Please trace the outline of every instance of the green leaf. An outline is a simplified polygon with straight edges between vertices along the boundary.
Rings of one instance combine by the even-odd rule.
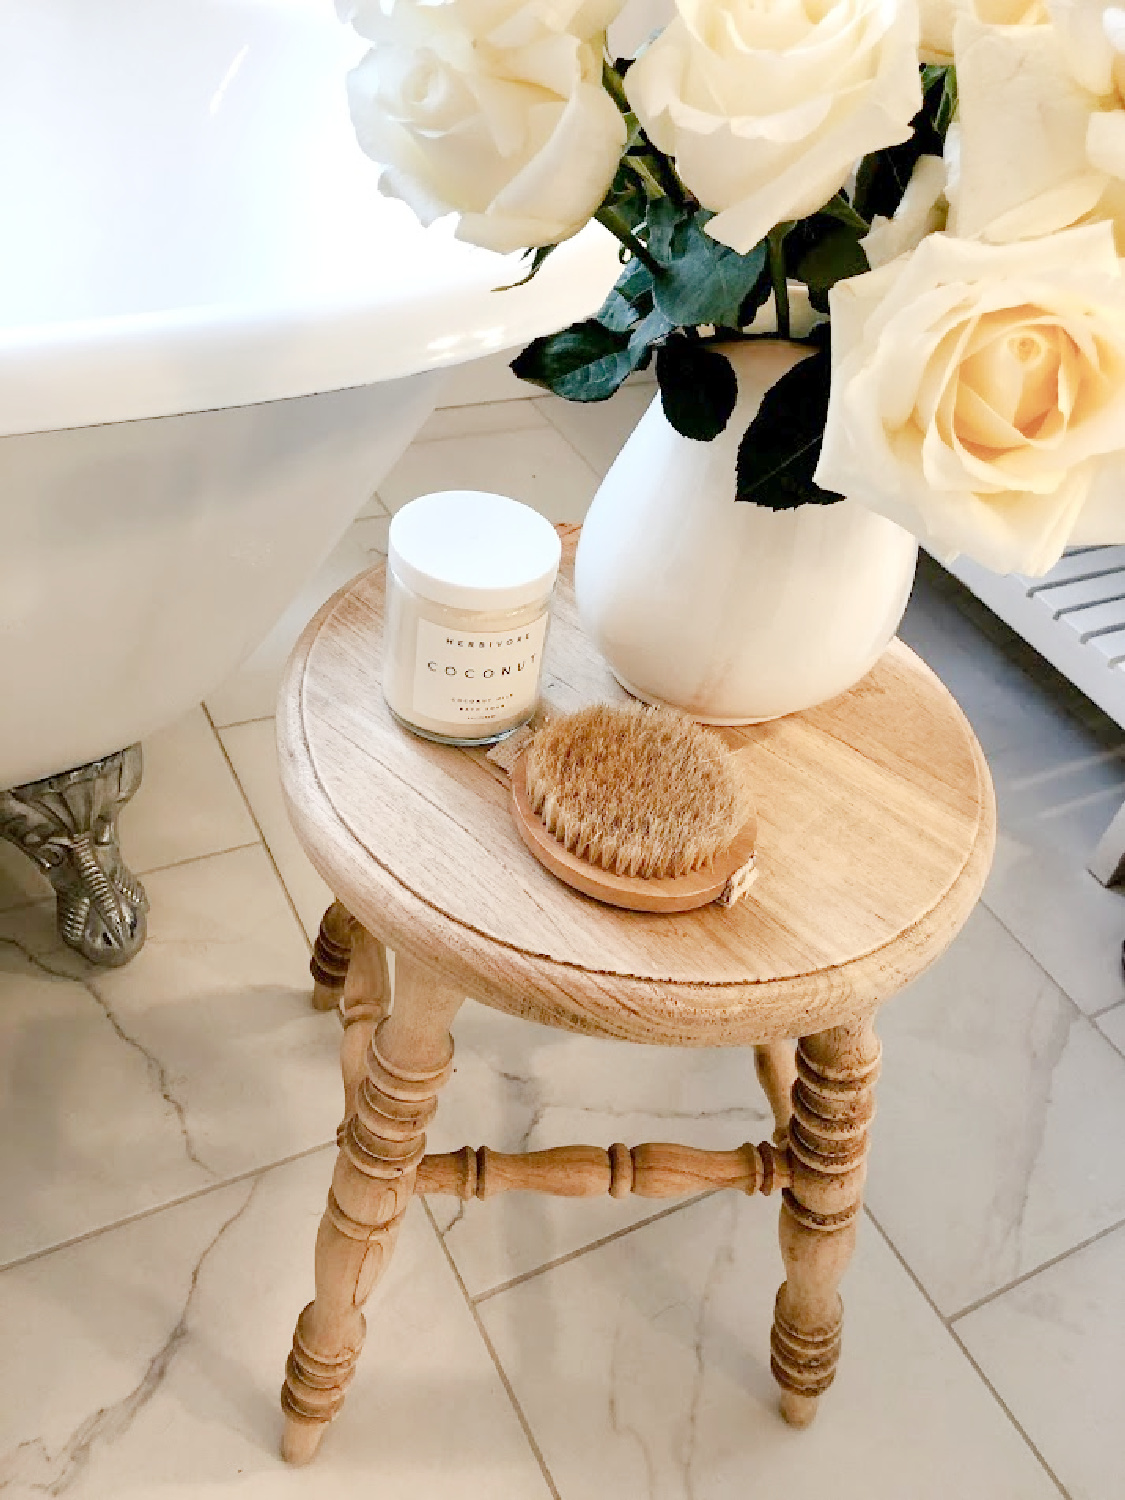
[[[812,478],[820,455],[830,392],[831,362],[828,348],[824,348],[800,362],[768,390],[757,413],[743,437],[738,450],[736,499],[779,511],[808,503],[829,504],[843,497],[818,487]]]
[[[629,334],[614,332],[595,320],[588,320],[554,334],[534,340],[510,365],[518,377],[541,386],[569,400],[588,402],[608,399],[636,366],[644,351],[631,349]]]
[[[641,295],[652,292],[653,282],[653,273],[639,258],[633,257],[625,265],[615,285],[615,290],[628,300],[635,302]]]
[[[613,333],[628,333],[639,321],[641,315],[637,307],[615,287],[610,293],[596,315],[596,321]]]
[[[664,414],[671,425],[683,436],[700,441],[710,441],[724,430],[734,409],[737,396],[737,379],[728,359],[694,339],[674,335],[656,354],[656,368]]]
[[[864,273],[870,269],[867,259],[854,228],[840,226],[831,230],[813,244],[792,269],[796,278],[806,284],[811,292],[825,293],[840,280]]]
[[[633,231],[644,221],[647,210],[647,199],[641,183],[636,175],[622,161],[601,206],[610,209]]]
[[[943,140],[957,112],[958,98],[958,89],[956,73],[954,67],[947,67],[944,71],[943,87],[940,102],[934,116],[935,128]]]
[[[646,350],[655,343],[666,338],[673,331],[675,327],[658,308],[651,308],[633,330],[630,337],[630,351]]]
[[[551,253],[558,248],[556,244],[537,247],[533,250],[525,251],[523,257],[525,261],[530,255],[531,261],[531,266],[524,276],[515,282],[504,286],[494,288],[495,292],[512,290],[525,285],[533,279]]]
[[[684,328],[705,325],[738,327],[741,306],[757,282],[766,263],[766,246],[757,244],[744,256],[706,235],[704,226],[713,215],[699,210],[691,219],[681,221],[675,226],[671,239],[671,250],[662,275],[654,280],[655,302],[672,323]]]
[[[835,219],[841,223],[855,230],[861,235],[866,234],[870,227],[869,223],[857,212],[844,193],[840,191],[818,211],[819,215]]]
[[[664,197],[650,203],[646,220],[648,246],[653,256],[663,265],[667,263],[672,253],[672,236],[684,213],[670,198]]]

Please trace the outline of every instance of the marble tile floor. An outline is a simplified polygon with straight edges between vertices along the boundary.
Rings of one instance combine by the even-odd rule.
[[[277,1392],[295,1314],[311,1293],[312,1243],[330,1175],[339,1100],[336,1021],[307,1008],[307,951],[328,894],[288,828],[274,764],[272,702],[288,646],[320,601],[384,547],[389,512],[421,490],[474,483],[517,492],[555,519],[577,519],[652,390],[589,410],[519,398],[494,370],[484,405],[451,395],[285,620],[231,683],[147,745],[147,780],[125,819],[125,843],[152,897],[149,946],[128,969],[97,973],[58,946],[42,881],[0,844],[0,1495],[197,1500],[216,1496],[409,1500],[756,1500],[779,1495],[838,1500],[1122,1500],[1125,1454],[1119,1438],[1125,1298],[1125,998],[1119,960],[1125,901],[1087,876],[1083,860],[1125,794],[1125,738],[938,570],[924,564],[903,631],[962,701],[989,755],[999,794],[1001,845],[983,903],[945,959],[882,1014],[885,1054],[865,1219],[845,1290],[848,1318],[840,1375],[812,1430],[795,1434],[779,1421],[768,1363],[768,1322],[780,1273],[774,1206],[720,1194],[673,1206],[510,1198],[461,1209],[443,1198],[412,1206],[393,1266],[369,1307],[370,1340],[346,1408],[312,1468],[291,1472],[279,1462]],[[503,1149],[664,1137],[715,1147],[769,1134],[746,1052],[678,1053],[564,1036],[468,1005],[456,1022],[457,1065],[430,1138],[433,1150],[484,1140]]]

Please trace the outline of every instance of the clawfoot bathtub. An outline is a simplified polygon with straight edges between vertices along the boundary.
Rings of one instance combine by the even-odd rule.
[[[304,581],[311,577],[434,406],[445,367],[509,347],[593,310],[618,269],[612,247],[597,231],[562,248],[529,286],[498,292],[522,267],[419,228],[404,206],[378,197],[375,168],[358,152],[347,116],[343,77],[363,45],[335,20],[327,0],[10,0],[0,9],[0,192],[6,227],[0,243],[0,835],[24,848],[56,885],[63,938],[96,962],[124,962],[144,940],[144,892],[117,849],[116,813],[140,781],[137,741],[199,702],[258,644]]]

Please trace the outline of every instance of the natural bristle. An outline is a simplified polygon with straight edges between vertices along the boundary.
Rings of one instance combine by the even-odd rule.
[[[752,813],[748,797],[727,750],[717,736],[672,710],[633,704],[623,706],[598,705],[553,719],[533,737],[526,755],[526,788],[531,808],[568,851],[613,874],[651,879],[681,876],[706,867],[729,848]]]

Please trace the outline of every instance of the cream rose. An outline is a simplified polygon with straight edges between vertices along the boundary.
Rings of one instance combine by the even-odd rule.
[[[926,235],[944,228],[948,209],[946,200],[947,168],[943,158],[923,154],[916,163],[904,194],[893,217],[875,216],[869,231],[861,242],[869,265],[873,270],[914,249]]]
[[[625,121],[601,85],[603,33],[618,6],[611,0],[447,0],[442,5],[396,0],[387,9],[371,0],[339,7],[373,46],[347,79],[351,114],[361,148],[383,166],[380,190],[407,203],[425,226],[449,212],[459,214],[457,237],[502,252],[560,242],[579,231],[596,211],[615,174],[626,139]]]
[[[674,158],[682,180],[706,208],[717,212],[706,228],[715,239],[744,254],[776,224],[815,212],[841,187],[862,155],[909,138],[909,122],[921,104],[917,57],[918,22],[915,0],[684,0],[677,0],[678,15],[626,73],[625,88],[631,105],[655,145]]]
[[[962,15],[969,15],[986,24],[1008,26],[1031,26],[1048,24],[1050,20],[1046,0],[919,0],[921,27],[920,55],[925,62],[949,64],[953,61],[953,34],[956,21]]]
[[[963,15],[953,30],[962,138],[960,181],[951,196],[950,230],[960,235],[1000,242],[1049,234],[1072,225],[1104,219],[1114,223],[1120,246],[1125,249],[1125,19],[1125,13],[1097,0],[1076,0],[1072,5],[1050,4],[1056,23],[1048,27],[995,28]]]
[[[946,559],[964,551],[994,571],[1042,574],[1054,564],[1075,533],[1091,539],[1082,515],[1091,496],[1098,500],[1097,541],[1125,541],[1125,493],[1103,506],[1106,473],[1119,469],[1125,446],[1125,284],[1109,225],[1096,225],[1025,244],[989,246],[932,234],[913,254],[868,274],[838,283],[831,293],[833,364],[832,391],[816,481],[904,525]]]

